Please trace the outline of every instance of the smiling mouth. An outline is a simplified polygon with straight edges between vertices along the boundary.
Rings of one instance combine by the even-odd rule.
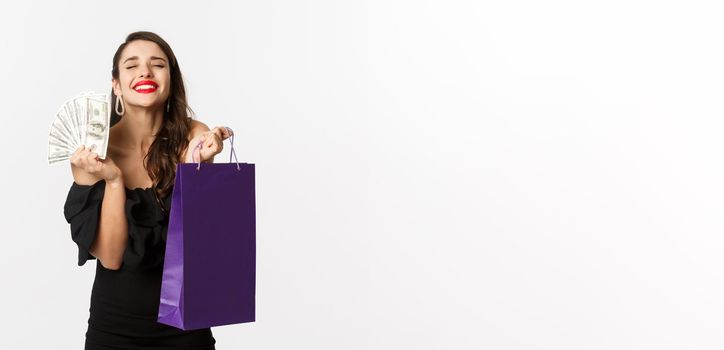
[[[155,91],[156,91],[157,87],[158,87],[156,83],[152,81],[142,81],[138,83],[133,87],[134,92],[135,91],[141,93],[151,93]]]
[[[134,86],[134,90],[137,92],[142,93],[150,93],[156,91],[156,86],[152,85],[140,85],[135,87]]]

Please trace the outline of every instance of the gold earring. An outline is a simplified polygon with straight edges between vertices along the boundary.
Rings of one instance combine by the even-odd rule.
[[[123,116],[123,115],[125,112],[125,108],[123,100],[121,95],[119,95],[116,100],[115,107],[115,111],[119,116]],[[119,103],[120,105],[120,112],[119,109]]]

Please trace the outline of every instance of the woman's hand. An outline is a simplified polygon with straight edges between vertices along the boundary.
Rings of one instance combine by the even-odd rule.
[[[216,127],[208,131],[196,135],[189,143],[184,162],[189,163],[202,161],[203,162],[213,162],[213,157],[218,154],[223,150],[223,141],[232,135],[226,127]],[[196,147],[201,143],[200,149]]]
[[[102,180],[109,182],[122,182],[122,173],[120,169],[108,155],[105,160],[101,160],[97,154],[82,144],[70,158],[71,168],[75,182],[80,185],[90,185]]]

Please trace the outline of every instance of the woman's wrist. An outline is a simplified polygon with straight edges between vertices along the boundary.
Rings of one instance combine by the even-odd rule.
[[[120,175],[110,179],[105,179],[107,185],[114,188],[119,187],[123,187],[124,185],[123,177]]]

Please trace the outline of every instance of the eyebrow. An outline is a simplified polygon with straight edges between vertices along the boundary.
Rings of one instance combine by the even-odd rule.
[[[137,56],[133,56],[128,58],[122,63],[124,64],[129,61],[132,60],[137,60],[140,58]],[[165,62],[167,61],[164,58],[155,56],[151,56],[151,60],[161,60]]]

